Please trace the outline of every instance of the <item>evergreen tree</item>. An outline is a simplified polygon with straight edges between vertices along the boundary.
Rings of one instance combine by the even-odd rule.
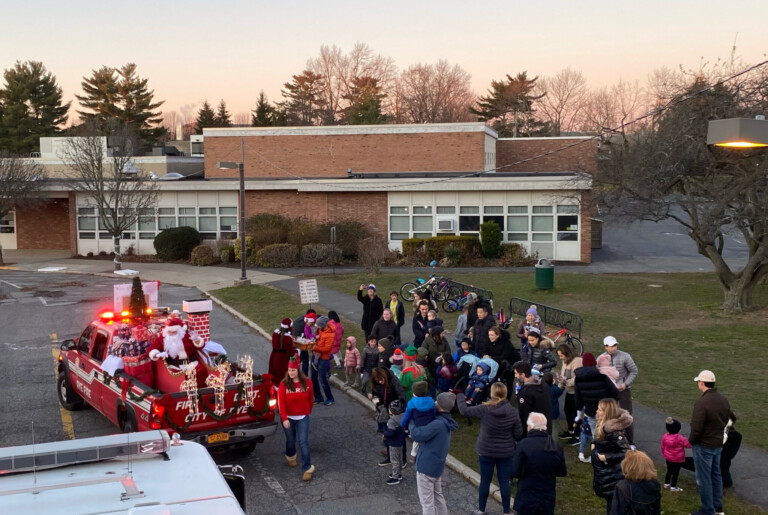
[[[391,118],[381,112],[382,100],[387,96],[382,93],[381,87],[378,84],[378,79],[371,77],[354,77],[352,82],[349,94],[343,95],[343,98],[349,101],[350,105],[344,112],[344,119],[349,125],[380,124],[387,123]]]
[[[493,81],[487,96],[480,97],[477,102],[477,107],[470,107],[469,111],[483,121],[492,122],[492,126],[501,137],[544,136],[548,134],[548,125],[536,119],[534,113],[533,102],[543,97],[546,93],[537,96],[533,92],[538,77],[528,79],[527,72],[523,72],[514,77],[507,75],[505,80]]]
[[[135,316],[144,316],[147,307],[145,295],[143,291],[141,280],[139,277],[134,277],[132,281],[132,289],[130,299],[130,312]]]
[[[148,89],[148,80],[137,76],[135,63],[128,63],[118,69],[104,66],[97,70],[93,70],[92,76],[84,79],[82,84],[84,95],[75,95],[84,111],[77,112],[84,121],[97,121],[103,126],[105,121],[116,118],[129,125],[137,135],[139,145],[146,151],[167,131],[162,125],[162,112],[156,111],[165,101],[154,102],[154,91]]]
[[[297,126],[320,125],[324,123],[332,123],[334,120],[328,120],[329,112],[326,108],[322,95],[325,83],[324,77],[306,69],[299,75],[292,76],[292,81],[284,84],[284,88],[281,92],[286,101],[279,105],[285,110],[287,124],[291,126]]]
[[[257,127],[266,127],[275,125],[275,108],[270,104],[264,91],[262,90],[259,94],[256,105],[256,109],[252,113],[252,126]]]
[[[22,63],[17,61],[14,67],[4,71],[5,84],[0,93],[0,148],[12,154],[28,156],[31,151],[39,150],[39,138],[54,135],[60,131],[59,127],[66,123],[70,103],[62,104],[62,88],[58,86],[55,78],[44,66],[41,62],[29,61]]]
[[[202,134],[204,128],[216,127],[216,115],[206,99],[198,113],[195,124],[195,134]]]
[[[217,111],[214,118],[215,126],[218,127],[231,127],[232,124],[230,114],[227,110],[225,100],[221,99]]]

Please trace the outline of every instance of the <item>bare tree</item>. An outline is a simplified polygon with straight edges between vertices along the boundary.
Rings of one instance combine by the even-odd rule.
[[[145,216],[153,217],[159,194],[157,184],[151,180],[150,175],[136,166],[132,158],[137,147],[135,136],[129,126],[116,120],[107,120],[103,125],[94,121],[87,124],[82,136],[70,138],[66,143],[60,156],[69,169],[68,177],[71,188],[76,192],[90,199],[97,209],[100,221],[106,231],[114,238],[114,270],[121,270],[121,236]]]
[[[626,132],[622,126],[628,123],[647,111],[644,91],[637,81],[632,83],[621,80],[610,88],[604,87],[590,93],[586,102],[584,112],[584,122],[583,130],[587,132],[599,133],[607,131],[603,136],[610,137],[610,130],[615,129],[622,134]],[[638,130],[638,126],[634,125],[632,130]]]
[[[233,122],[234,126],[247,127],[251,125],[251,114],[248,112],[239,112],[233,115]]]
[[[180,139],[180,134],[177,135],[177,130],[178,124],[183,123],[183,118],[177,111],[173,110],[174,111],[167,111],[163,112],[162,128],[165,128],[166,134],[165,140],[170,141]]]
[[[534,88],[537,95],[546,94],[536,101],[538,111],[543,118],[551,124],[553,136],[560,136],[561,132],[571,132],[576,130],[580,125],[588,89],[582,73],[568,67],[551,77],[541,77]]]
[[[25,159],[0,152],[0,218],[4,217],[14,210],[16,206],[22,203],[26,204],[35,199],[42,183],[46,177],[44,169],[38,164],[29,159]],[[0,246],[0,265],[3,264],[2,248]]]
[[[442,123],[471,121],[475,119],[468,110],[477,98],[471,87],[471,75],[458,65],[451,65],[444,59],[433,65],[420,63],[409,67],[399,76],[397,92],[395,97],[397,109],[395,113],[397,119],[409,123]]]

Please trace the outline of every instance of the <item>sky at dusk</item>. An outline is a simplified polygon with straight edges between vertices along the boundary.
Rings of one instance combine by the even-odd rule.
[[[425,0],[370,2],[340,0],[267,2],[254,0],[178,1],[31,0],[6,6],[0,33],[0,66],[7,70],[17,61],[39,60],[55,75],[67,101],[82,92],[80,81],[102,65],[118,67],[128,62],[137,62],[139,75],[147,79],[158,100],[166,100],[163,108],[194,116],[205,98],[214,106],[223,97],[231,114],[253,110],[258,92],[263,89],[271,101],[280,100],[281,85],[303,70],[308,59],[317,56],[321,45],[336,45],[346,52],[357,42],[367,43],[376,53],[393,58],[400,71],[416,63],[435,63],[442,58],[469,71],[475,92],[484,94],[492,80],[527,70],[530,75],[552,75],[567,67],[581,71],[591,87],[613,84],[621,79],[644,83],[649,72],[663,66],[697,68],[703,59],[728,58],[735,40],[738,55],[747,65],[765,60],[768,49],[768,1],[762,0],[650,0],[626,2],[550,0],[541,2]]]

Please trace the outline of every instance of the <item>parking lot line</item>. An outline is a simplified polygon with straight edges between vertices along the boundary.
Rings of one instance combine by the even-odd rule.
[[[60,405],[59,406],[62,423],[63,432],[68,436],[69,439],[75,439],[74,429],[71,414]],[[58,374],[58,364],[59,348],[53,348],[52,352],[54,363],[54,378],[57,378]],[[57,340],[56,335],[52,334],[52,341],[56,342]]]

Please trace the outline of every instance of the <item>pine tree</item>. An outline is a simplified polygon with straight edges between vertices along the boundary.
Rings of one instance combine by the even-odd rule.
[[[214,120],[216,127],[231,127],[232,124],[230,114],[227,110],[225,101],[222,99],[219,104]]]
[[[216,115],[206,99],[198,113],[195,124],[195,134],[202,134],[204,128],[216,127]]]
[[[536,119],[534,113],[533,102],[543,97],[547,93],[537,96],[532,94],[538,77],[528,79],[527,72],[521,72],[514,78],[507,74],[506,80],[493,81],[487,96],[480,97],[477,102],[477,107],[471,107],[469,111],[483,121],[491,121],[494,129],[500,137],[511,137],[542,136],[547,135],[547,124]]]
[[[275,108],[270,104],[264,91],[262,90],[259,94],[256,105],[256,109],[252,111],[252,126],[257,127],[264,127],[273,126],[275,121]]]
[[[147,306],[140,277],[134,277],[132,281],[132,288],[130,300],[130,312],[136,316],[144,316]]]
[[[281,92],[286,101],[279,105],[285,110],[288,125],[296,126],[319,125],[325,123],[334,123],[328,119],[328,113],[322,95],[325,82],[324,77],[306,69],[299,75],[292,76],[292,81],[284,84],[284,88]]]
[[[381,92],[381,88],[378,84],[378,79],[371,77],[355,77],[352,82],[349,94],[343,96],[343,98],[349,101],[350,105],[344,112],[344,119],[349,125],[380,124],[387,123],[390,117],[382,113],[381,109],[382,101],[387,96]]]
[[[14,67],[4,72],[5,84],[0,93],[0,148],[13,154],[28,156],[31,151],[39,150],[39,138],[53,135],[60,132],[60,128],[67,120],[67,113],[71,102],[62,105],[62,88],[58,86],[55,78],[44,66],[41,62],[29,61],[22,63],[17,61]]]

